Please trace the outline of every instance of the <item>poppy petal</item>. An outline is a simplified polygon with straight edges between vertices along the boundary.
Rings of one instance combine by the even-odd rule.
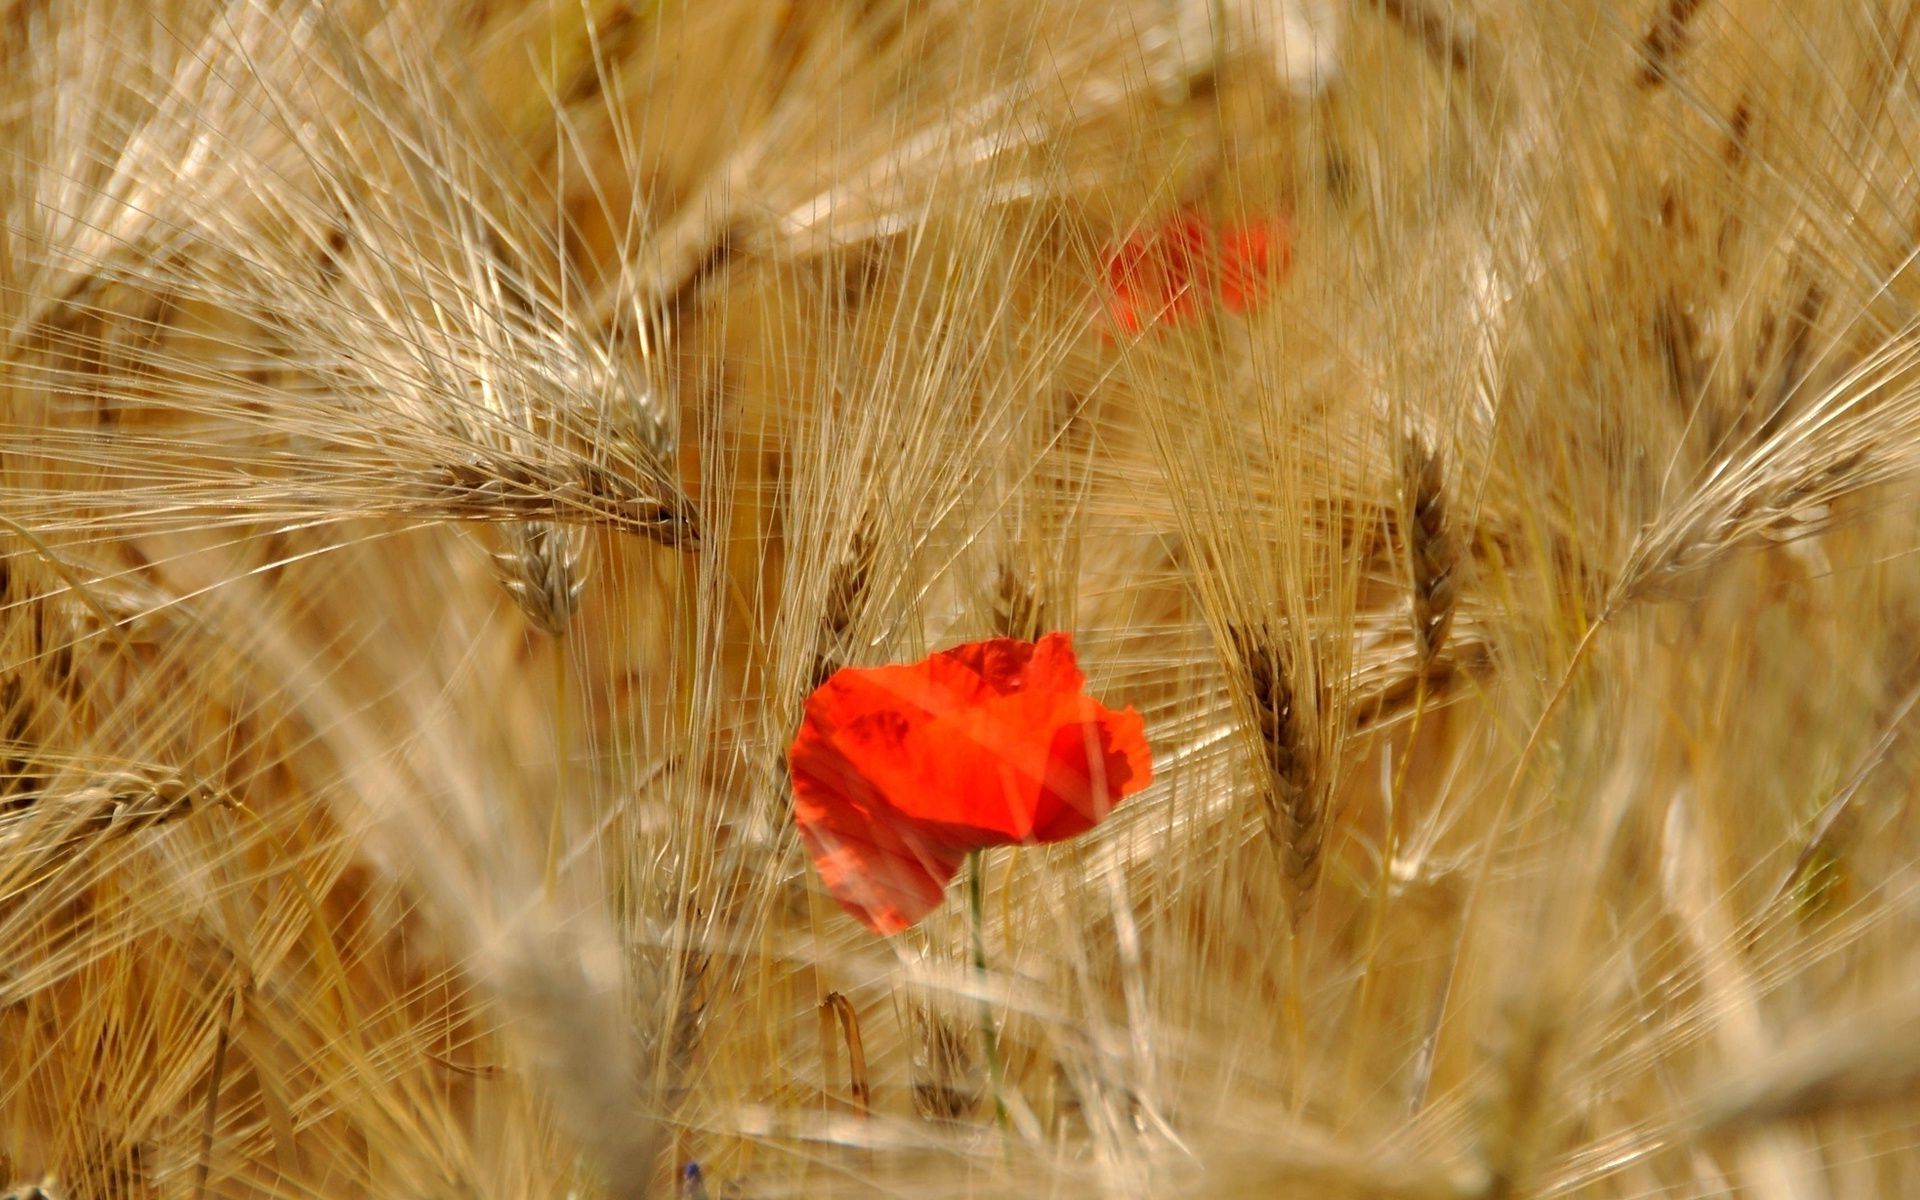
[[[936,841],[910,836],[901,823],[888,817],[884,799],[861,772],[827,742],[803,730],[790,755],[796,824],[827,890],[845,910],[882,936],[906,929],[937,907],[965,855]]]
[[[1211,229],[1205,219],[1195,214],[1185,214],[1170,221],[1162,230],[1161,250],[1164,269],[1162,313],[1169,324],[1178,324],[1199,314],[1201,302],[1209,288],[1209,248]]]
[[[1034,813],[1031,836],[1036,842],[1053,842],[1076,836],[1101,822],[1121,798],[1148,785],[1152,774],[1142,718],[1132,707],[1115,713],[1089,701],[1090,710],[1081,721],[1058,724],[1048,749],[1045,783]]]
[[[1056,632],[1045,635],[1035,643],[1011,638],[997,638],[964,645],[934,654],[931,661],[960,665],[978,676],[984,685],[1000,696],[1020,692],[1076,693],[1084,686],[1084,675],[1078,670],[1069,633]]]
[[[1105,265],[1107,314],[1124,333],[1135,334],[1150,324],[1179,324],[1197,315],[1208,284],[1208,264],[1211,229],[1204,218],[1195,213],[1178,213],[1149,228],[1135,232],[1108,253]]]
[[[1223,231],[1221,241],[1220,299],[1223,307],[1233,313],[1247,313],[1263,301],[1274,279],[1285,274],[1290,264],[1290,227],[1283,217],[1275,216],[1228,225]]]
[[[1131,235],[1107,254],[1105,310],[1114,327],[1134,335],[1149,325],[1174,326],[1201,318],[1216,304],[1230,313],[1249,313],[1265,300],[1275,280],[1288,272],[1291,254],[1291,225],[1283,213],[1217,225],[1202,213],[1187,210]]]
[[[1140,310],[1143,306],[1141,291],[1141,273],[1146,244],[1139,234],[1125,240],[1108,254],[1105,266],[1107,289],[1105,304],[1107,314],[1117,328],[1126,334],[1138,334],[1142,326]]]

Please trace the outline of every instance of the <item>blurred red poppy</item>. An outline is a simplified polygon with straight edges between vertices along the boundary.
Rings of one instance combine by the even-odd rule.
[[[1160,323],[1177,324],[1197,315],[1200,297],[1205,287],[1206,265],[1211,234],[1208,224],[1198,214],[1183,213],[1132,234],[1107,254],[1107,312],[1114,325],[1123,332],[1137,335],[1145,326]]]
[[[1221,232],[1219,295],[1222,305],[1233,313],[1249,313],[1264,299],[1272,280],[1284,276],[1290,266],[1291,248],[1291,228],[1286,218],[1276,215],[1229,224]]]
[[[1134,233],[1108,250],[1105,260],[1104,310],[1113,330],[1134,335],[1151,326],[1176,326],[1202,317],[1216,304],[1237,315],[1253,311],[1265,298],[1274,280],[1286,274],[1291,256],[1291,226],[1284,216],[1276,215],[1220,224],[1189,210]]]
[[[846,910],[880,935],[900,932],[932,911],[969,852],[989,846],[1057,842],[1092,829],[1124,797],[1148,785],[1152,771],[1142,718],[1131,708],[1115,713],[1084,693],[1069,634],[1049,633],[1035,642],[1001,638],[943,650],[918,663],[838,670],[810,696],[789,756],[798,828],[827,889]]]

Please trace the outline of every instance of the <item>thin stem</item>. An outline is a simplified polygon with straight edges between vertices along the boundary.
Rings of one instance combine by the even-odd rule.
[[[980,1026],[997,1121],[1003,1130],[1010,1128],[1010,1119],[1004,1098],[1002,1069],[998,1051],[998,1037],[991,1003],[984,990],[987,979],[987,969],[984,936],[984,865],[981,851],[975,850],[968,855],[968,896],[972,941],[973,964],[983,991],[979,1001]]]
[[[556,770],[560,778],[553,797],[543,881],[543,894],[551,899],[554,894],[565,835],[565,806],[562,799],[566,793],[564,777],[568,761],[567,745],[568,731],[567,643],[558,634],[552,638],[555,754]]]
[[[204,1200],[208,1186],[217,1128],[220,1093],[232,1029],[242,1002],[242,992],[236,987],[223,1008],[217,1032],[210,1069],[200,1151],[196,1166],[194,1194],[197,1200]]]

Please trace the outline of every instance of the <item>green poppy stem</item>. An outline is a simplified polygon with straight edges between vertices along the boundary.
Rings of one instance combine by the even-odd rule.
[[[987,973],[984,933],[984,868],[982,852],[976,849],[968,855],[968,899],[971,924],[973,963],[982,991],[979,1003],[981,1033],[997,1121],[1003,1130],[1010,1129],[1010,1117],[1004,1099],[1002,1070],[998,1049],[998,1037],[991,1003],[985,993]]]

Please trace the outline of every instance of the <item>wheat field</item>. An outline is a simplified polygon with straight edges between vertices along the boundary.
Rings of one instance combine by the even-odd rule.
[[[0,1185],[17,1197],[1420,1197],[1870,1197],[1920,1194],[1920,745],[1920,4],[1905,0],[0,0]],[[809,691],[837,667],[908,661],[955,642],[1071,631],[1094,693],[1145,715],[1156,778],[1086,838],[986,854],[979,971],[959,897],[899,936],[876,938],[833,904],[795,835],[785,754]],[[1115,251],[1179,218],[1284,229],[1256,300],[1115,325]]]

